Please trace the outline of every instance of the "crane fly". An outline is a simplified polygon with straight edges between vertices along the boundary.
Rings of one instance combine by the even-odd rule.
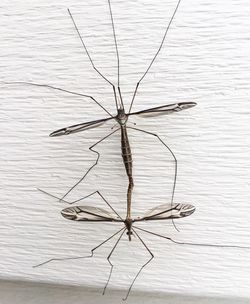
[[[101,119],[80,123],[59,129],[51,133],[50,136],[53,137],[72,134],[100,126],[106,122],[114,119],[119,125],[119,127],[98,141],[88,149],[98,155],[96,161],[78,181],[65,193],[61,199],[64,199],[78,184],[82,182],[89,173],[98,163],[101,154],[96,150],[94,148],[119,130],[121,133],[121,151],[123,161],[128,179],[127,198],[127,202],[128,206],[127,211],[128,212],[127,217],[130,217],[131,213],[131,203],[133,187],[134,187],[132,162],[133,162],[131,149],[127,132],[127,128],[156,137],[159,141],[170,153],[174,160],[175,166],[172,196],[171,202],[173,203],[174,193],[177,175],[177,160],[173,152],[169,147],[157,134],[136,127],[128,127],[127,122],[130,116],[150,116],[150,117],[162,114],[169,114],[188,109],[196,105],[196,102],[182,102],[169,104],[150,108],[132,113],[132,109],[138,89],[142,81],[146,76],[162,48],[167,36],[170,27],[180,4],[181,0],[178,0],[172,15],[167,25],[159,47],[144,73],[137,83],[134,90],[132,99],[130,103],[128,111],[126,111],[124,106],[120,84],[120,63],[118,47],[113,15],[110,0],[108,0],[109,11],[111,22],[117,60],[117,86],[112,83],[95,65],[90,55],[86,45],[70,10],[68,8],[68,12],[81,43],[88,58],[93,68],[112,88],[117,114],[113,115],[98,101],[92,96],[49,85],[30,82],[11,82],[13,83],[26,84],[40,87],[44,87],[91,99],[93,102],[104,110],[108,116]]]
[[[50,136],[57,136],[66,135],[74,133],[83,131],[90,128],[97,126],[104,123],[109,120],[114,119],[119,123],[120,127],[106,136],[95,144],[89,148],[90,150],[98,153],[98,158],[100,153],[92,148],[102,141],[119,130],[121,131],[121,149],[123,162],[125,167],[129,182],[127,192],[127,218],[131,217],[132,192],[134,185],[133,177],[132,172],[132,154],[131,150],[128,136],[127,132],[127,128],[157,136],[163,144],[171,153],[173,155],[176,162],[174,183],[173,188],[175,188],[177,171],[177,161],[171,149],[155,134],[147,131],[132,127],[127,127],[126,125],[129,116],[134,115],[139,115],[148,114],[152,115],[162,113],[167,114],[180,111],[194,106],[196,103],[188,102],[182,102],[184,103],[179,103],[161,106],[148,109],[136,112],[126,114],[123,106],[117,109],[117,114],[114,118],[110,117],[98,120],[87,122],[80,124],[75,125],[60,129],[51,133]],[[83,180],[86,174],[61,198],[63,199]],[[96,163],[86,172],[88,173],[98,163]]]
[[[110,281],[114,266],[111,260],[113,254],[124,234],[126,232],[129,241],[132,241],[132,237],[137,238],[141,243],[149,255],[149,259],[142,265],[132,281],[123,300],[127,299],[136,280],[144,268],[154,259],[154,255],[140,235],[141,232],[165,239],[176,245],[199,246],[204,247],[250,249],[250,246],[228,245],[197,243],[179,241],[167,236],[162,235],[140,227],[136,226],[139,222],[152,222],[164,220],[173,220],[186,217],[194,213],[195,209],[193,205],[186,203],[168,203],[157,206],[147,211],[142,217],[121,217],[118,213],[104,197],[101,193],[97,191],[100,196],[110,210],[93,206],[82,205],[66,207],[61,212],[61,214],[65,219],[80,222],[105,223],[120,223],[124,226],[121,228],[92,249],[90,254],[92,255],[61,258],[52,258],[32,267],[39,267],[54,261],[60,261],[90,258],[94,257],[94,252],[103,245],[115,237],[117,237],[115,243],[107,257],[107,260],[110,266],[110,270],[108,278],[103,291],[104,295]],[[45,191],[38,188],[38,190],[60,201],[60,198]],[[63,200],[64,203],[73,204],[74,202]],[[79,201],[85,199],[86,197],[77,200]]]

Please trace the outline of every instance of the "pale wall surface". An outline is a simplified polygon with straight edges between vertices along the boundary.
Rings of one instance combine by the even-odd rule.
[[[185,242],[213,244],[230,244],[250,246],[249,178],[250,174],[250,127],[249,123],[250,57],[249,49],[250,4],[248,0],[206,1],[183,0],[165,45],[150,73],[143,81],[134,105],[134,110],[175,102],[197,101],[198,107],[169,116],[154,118],[133,118],[139,127],[152,132],[157,132],[176,154],[179,166],[175,202],[191,202],[198,209],[191,217],[176,221],[180,232],[176,232],[170,222],[151,223],[148,229]],[[78,180],[95,160],[95,155],[88,152],[88,147],[110,132],[112,122],[96,129],[66,137],[48,138],[51,131],[68,125],[105,117],[105,113],[87,98],[82,98],[52,90],[21,85],[1,85],[1,152],[0,269],[1,279],[81,286],[102,289],[108,277],[109,267],[106,259],[115,241],[101,248],[93,259],[54,262],[39,268],[31,267],[52,257],[58,258],[88,255],[91,249],[119,229],[115,224],[88,224],[66,221],[59,213],[66,205],[37,191],[37,186],[61,197]],[[70,90],[92,95],[113,113],[115,112],[112,90],[93,70],[75,32],[67,12],[70,7],[95,63],[106,76],[116,82],[116,62],[107,1],[47,0],[38,1],[1,1],[0,35],[1,39],[0,58],[1,81],[29,81],[57,86]],[[133,292],[165,293],[187,296],[242,298],[250,302],[250,250],[240,249],[179,246],[149,235],[141,234],[145,242],[155,255],[155,259],[141,274],[134,286]],[[127,108],[136,83],[142,75],[159,44],[175,1],[122,1],[112,1],[120,53],[122,90]],[[173,158],[153,137],[130,131],[130,135],[134,158],[135,187],[133,200],[134,216],[142,215],[144,211],[170,200],[173,174]],[[101,157],[99,164],[68,199],[73,200],[99,189],[118,211],[125,212],[127,182],[120,156],[119,133],[99,146]],[[108,292],[128,288],[135,274],[149,257],[136,238],[130,244],[124,237],[111,260],[115,266]],[[104,206],[99,199],[92,197],[81,204]]]

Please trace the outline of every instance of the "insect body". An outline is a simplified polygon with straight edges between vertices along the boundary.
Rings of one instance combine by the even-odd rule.
[[[166,38],[168,31],[180,4],[181,0],[178,0],[171,18],[166,27],[160,46],[148,66],[145,72],[139,80],[136,85],[128,111],[125,111],[120,85],[120,64],[118,48],[113,16],[111,6],[110,0],[108,0],[109,9],[116,51],[117,61],[117,86],[115,85],[97,69],[89,53],[72,14],[68,8],[68,12],[78,36],[94,70],[112,87],[117,114],[113,115],[98,101],[92,96],[85,94],[79,93],[49,85],[40,84],[31,82],[11,82],[13,83],[26,84],[40,87],[44,87],[65,92],[71,94],[83,97],[89,98],[105,111],[110,116],[105,118],[77,124],[55,131],[50,134],[51,137],[71,134],[97,127],[106,122],[113,119],[117,121],[120,127],[101,139],[89,148],[93,152],[97,154],[97,159],[94,165],[90,167],[83,177],[68,190],[62,198],[63,199],[76,187],[97,164],[99,160],[100,153],[93,148],[115,133],[120,129],[121,131],[121,145],[122,157],[128,178],[127,201],[128,206],[127,211],[128,212],[127,217],[131,217],[131,206],[132,192],[134,186],[132,164],[132,155],[127,130],[128,128],[156,137],[168,150],[174,159],[175,165],[175,171],[172,196],[171,202],[173,202],[174,191],[176,182],[177,172],[177,161],[175,156],[171,149],[167,145],[157,134],[141,129],[133,127],[127,127],[127,122],[130,116],[134,115],[149,116],[153,116],[163,114],[168,114],[191,108],[197,104],[194,102],[183,102],[160,106],[136,112],[131,112],[139,86],[149,71],[160,51]]]
[[[189,204],[164,204],[159,206],[158,206],[151,209],[142,217],[122,219],[119,215],[110,213],[103,209],[89,206],[81,206],[67,207],[61,211],[62,216],[68,219],[76,221],[89,221],[93,222],[106,221],[119,222],[124,223],[125,227],[124,229],[127,230],[127,234],[130,242],[131,240],[131,236],[133,233],[133,225],[135,222],[155,220],[161,220],[181,218],[190,215],[195,211],[195,207]]]
[[[91,255],[87,256],[82,256],[62,258],[52,258],[33,267],[37,267],[55,261],[61,261],[88,258],[93,257],[95,251],[103,245],[115,237],[119,236],[109,254],[107,260],[110,266],[110,272],[102,294],[104,294],[111,278],[113,267],[111,260],[112,255],[123,236],[126,231],[130,242],[133,236],[139,240],[143,245],[145,249],[150,255],[149,259],[140,267],[131,284],[123,301],[127,299],[136,280],[141,272],[153,259],[154,255],[142,238],[140,234],[141,232],[165,239],[176,245],[198,246],[205,247],[225,248],[244,249],[250,249],[250,247],[246,246],[217,244],[195,243],[179,241],[167,236],[155,233],[149,230],[137,226],[138,223],[143,222],[154,222],[160,220],[173,220],[189,216],[195,211],[195,207],[190,204],[182,204],[168,203],[154,207],[148,211],[141,217],[135,217],[135,218],[126,216],[125,218],[121,217],[102,195],[99,193],[103,200],[112,211],[97,207],[87,206],[73,206],[65,208],[60,212],[65,219],[81,222],[92,222],[96,224],[99,223],[110,222],[123,224],[123,227],[114,233],[91,250]],[[43,190],[40,191],[60,200],[61,199]],[[63,200],[64,203],[71,204],[70,202]]]
[[[125,113],[123,105],[117,109],[117,115],[115,118],[118,123],[119,123],[121,132],[121,146],[122,156],[128,178],[129,182],[127,192],[127,215],[125,220],[122,220],[127,228],[127,233],[131,241],[132,227],[133,220],[131,216],[132,194],[133,187],[134,185],[132,171],[132,155],[128,137],[127,132],[127,126],[126,126],[129,116],[134,115],[141,115],[145,114],[150,115],[165,113],[169,114],[193,107],[196,103],[187,102],[185,103],[181,103],[166,105],[136,112],[127,114]],[[51,136],[58,136],[78,132],[85,130],[85,127],[90,125],[92,127],[99,124],[111,119],[112,118],[106,118],[106,120],[102,119],[98,121],[94,121],[87,123],[80,124],[61,129],[52,133]],[[173,204],[173,200],[176,180],[177,168],[177,162],[176,162],[174,182],[172,195],[171,204]],[[64,195],[63,199],[78,183],[82,181],[82,179],[76,184]],[[139,131],[150,133],[137,128],[129,127]],[[166,146],[168,150],[172,153],[171,149],[163,142],[162,143]],[[173,222],[174,217],[169,217]],[[112,134],[118,130],[118,129],[111,133]],[[97,191],[100,196],[102,195]]]
[[[184,217],[190,215],[195,211],[195,207],[191,205],[187,204],[165,204],[154,208],[150,210],[142,217],[135,218],[131,218],[131,216],[127,216],[124,220],[119,215],[115,214],[108,213],[106,210],[99,208],[87,206],[80,206],[70,207],[66,208],[61,211],[62,216],[68,219],[78,221],[106,221],[119,222],[124,223],[125,226],[124,231],[127,230],[128,239],[131,241],[131,237],[133,234],[133,225],[135,222],[165,219],[174,219]]]
[[[110,259],[126,230],[129,242],[131,241],[133,236],[137,237],[150,255],[149,259],[140,269],[133,280],[124,299],[126,300],[133,286],[135,281],[145,266],[150,263],[154,256],[153,254],[138,233],[138,229],[151,234],[151,232],[136,226],[134,224],[147,221],[164,220],[171,220],[185,217],[190,215],[195,211],[195,207],[189,204],[172,204],[174,203],[160,205],[151,209],[141,217],[134,218],[128,215],[123,219],[99,192],[99,194],[103,200],[109,207],[113,211],[111,212],[102,208],[90,206],[76,206],[68,207],[62,210],[61,213],[64,218],[75,221],[99,223],[108,222],[120,223],[125,225],[97,246],[91,250],[91,255],[89,256],[62,258],[52,258],[33,267],[38,267],[53,261],[69,260],[82,258],[93,257],[94,251],[113,238],[118,235],[120,235],[107,258],[108,262],[111,267],[109,276],[103,291],[104,294],[110,280],[113,268],[113,265]],[[38,189],[42,192],[60,200],[61,199],[43,190]],[[158,235],[178,244],[179,242],[175,241],[171,238]],[[70,202],[63,200],[63,202],[70,204]],[[127,208],[129,208],[129,204],[127,204]],[[128,210],[127,214],[131,212]]]
[[[161,106],[140,111],[126,114],[123,106],[117,109],[117,116],[110,118],[110,117],[98,120],[75,125],[60,129],[51,133],[50,136],[60,136],[83,131],[92,127],[94,127],[109,120],[114,119],[118,122],[120,126],[121,136],[121,149],[123,161],[125,167],[129,182],[127,192],[127,219],[130,220],[131,218],[131,208],[132,192],[134,184],[133,180],[132,169],[132,155],[128,136],[127,132],[127,128],[134,129],[134,130],[144,132],[158,137],[163,144],[171,153],[174,156],[173,152],[171,150],[158,136],[153,133],[147,131],[132,127],[127,127],[127,122],[129,117],[133,115],[147,115],[168,114],[180,111],[186,109],[191,108],[197,104],[194,102],[182,102],[184,103],[179,103]],[[73,190],[73,188],[81,182],[86,175],[85,175],[63,196],[63,200],[69,192]],[[177,170],[177,162],[175,158],[176,163],[175,172],[174,184],[173,188],[174,191],[175,186]],[[108,136],[113,134],[120,129],[116,129],[115,131],[111,132]],[[99,154],[96,150],[93,150],[93,148],[96,144],[89,149]],[[107,135],[104,138],[97,142],[97,145],[101,141],[107,138]],[[172,201],[174,192],[173,190]]]

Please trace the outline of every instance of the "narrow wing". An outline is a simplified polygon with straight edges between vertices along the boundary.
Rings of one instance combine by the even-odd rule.
[[[66,218],[67,219],[78,221],[92,221],[96,222],[101,221],[116,221],[121,222],[122,220],[116,215],[109,212],[101,208],[88,206],[73,206],[75,207],[70,207],[66,208],[61,211],[62,216]]]
[[[173,219],[185,217],[190,215],[195,211],[195,207],[189,204],[163,204],[149,210],[143,217],[135,219],[135,221],[154,220]]]
[[[140,111],[131,113],[127,115],[136,115],[151,116],[151,117],[162,114],[169,114],[183,110],[188,109],[195,106],[197,104],[194,102],[181,102],[183,103],[178,103],[161,106],[147,109],[145,110]]]
[[[92,121],[78,124],[63,128],[55,131],[50,134],[51,137],[57,136],[66,135],[83,131],[89,129],[94,128],[99,126],[105,122],[111,119],[113,119],[113,117],[109,117],[111,118],[108,118],[97,120]]]

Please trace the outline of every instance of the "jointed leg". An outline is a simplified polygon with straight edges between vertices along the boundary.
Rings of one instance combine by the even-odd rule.
[[[124,301],[127,300],[128,297],[133,286],[135,281],[143,269],[145,267],[151,262],[154,257],[153,253],[150,250],[145,243],[134,229],[132,229],[135,234],[139,239],[143,245],[149,253],[151,256],[149,260],[143,265],[142,265],[140,269],[134,278],[129,288],[125,298],[123,299]]]
[[[117,214],[118,217],[122,220],[121,216],[117,213],[117,212],[111,205],[98,190],[97,190],[86,196],[76,200],[70,203],[71,204],[73,204],[80,201],[85,199],[95,194],[98,194],[102,199],[109,207],[113,212]]]
[[[58,261],[71,260],[78,259],[89,258],[93,257],[94,251],[100,247],[111,239],[122,231],[125,228],[121,228],[121,229],[112,235],[97,246],[92,249],[91,251],[91,255],[87,256],[72,257],[68,258],[52,258],[46,261],[41,263],[34,266],[32,267],[34,268],[39,267],[43,265],[47,264],[53,261]]]
[[[139,86],[141,82],[144,78],[150,69],[154,62],[161,50],[167,36],[167,34],[174,18],[180,4],[181,0],[178,0],[177,4],[171,17],[169,22],[168,23],[163,36],[162,40],[158,49],[154,56],[150,62],[146,70],[142,76],[137,83],[136,86],[132,99],[129,109],[129,113],[130,113],[132,108],[137,91]]]
[[[131,112],[135,97],[137,93],[138,88],[140,84],[140,82],[137,82],[136,86],[132,99],[129,109],[129,113],[128,111],[129,115],[130,113]]]
[[[75,203],[85,199],[97,193],[102,199],[109,207],[113,212],[117,214],[117,215],[122,221],[122,218],[117,212],[108,202],[104,197],[99,191],[95,191],[88,195],[72,202],[69,202],[65,200],[60,199],[59,197],[52,194],[46,191],[39,188],[36,189],[50,196],[59,200],[60,201],[68,204],[71,205]]]
[[[99,103],[93,96],[88,95],[71,91],[57,87],[50,85],[45,84],[41,84],[30,82],[18,81],[14,81],[16,82],[2,82],[0,83],[9,84],[23,84],[35,86],[40,87],[44,87],[60,91],[71,94],[83,97],[89,98],[92,100],[100,107],[110,116],[113,117],[106,108]]]
[[[98,163],[100,157],[100,153],[97,151],[93,149],[93,148],[106,139],[112,135],[120,129],[116,129],[116,130],[112,132],[98,141],[93,145],[90,148],[89,146],[89,150],[97,154],[97,158],[95,162],[87,171],[81,179],[71,187],[61,199],[62,200],[79,184],[83,181],[83,180],[88,174]]]
[[[59,197],[52,194],[42,189],[38,188],[36,189],[39,190],[39,191],[52,197],[58,199],[58,200],[68,204],[71,205],[72,203],[68,201],[64,200],[63,200]]]
[[[106,284],[103,290],[103,295],[104,295],[109,282],[111,277],[113,268],[113,264],[111,263],[110,258],[112,255],[119,242],[123,235],[126,229],[126,228],[127,227],[123,228],[123,232],[122,233],[116,242],[109,255],[107,258],[108,261],[111,267],[109,276]]]
[[[94,64],[94,63],[91,57],[85,44],[78,28],[72,14],[71,13],[69,9],[68,8],[68,12],[71,19],[73,23],[79,38],[84,48],[87,55],[94,70],[106,81],[111,85],[114,87],[113,83],[110,81],[99,71]]]
[[[174,160],[175,166],[174,180],[173,185],[171,199],[171,206],[173,203],[175,192],[177,177],[177,160],[174,153],[173,152],[167,144],[155,133],[154,133],[137,128],[133,127],[126,127],[137,131],[143,132],[143,133],[151,135],[157,138],[168,150],[171,154]],[[172,218],[172,222],[176,230],[179,231],[175,224],[174,220]]]
[[[233,248],[246,249],[250,249],[250,246],[246,246],[232,245],[228,245],[212,244],[198,243],[194,243],[186,242],[176,241],[173,239],[169,237],[164,236],[138,227],[132,226],[136,229],[138,229],[144,232],[160,237],[168,240],[178,245],[184,245],[195,246],[208,247],[225,248]]]
[[[115,29],[113,16],[110,0],[108,0],[110,16],[111,17],[111,21],[113,33],[114,40],[115,44],[117,60],[117,71],[118,81],[117,83],[119,89],[120,83],[120,66],[119,55],[117,41]]]

